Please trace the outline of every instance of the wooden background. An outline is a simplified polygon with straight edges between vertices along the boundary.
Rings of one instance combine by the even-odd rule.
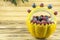
[[[40,5],[40,3],[44,3],[46,8],[48,6],[48,4],[52,4],[53,5],[53,10],[57,10],[58,11],[57,20],[58,23],[57,24],[56,32],[49,38],[47,40],[60,40],[60,19],[59,18],[60,18],[60,14],[59,14],[60,13],[60,0],[29,0],[28,4],[26,1],[25,3],[22,3],[21,0],[17,0],[18,3],[18,5],[16,6],[13,4],[9,2],[4,2],[3,0],[0,0],[0,38],[1,40],[39,40],[32,37],[27,30],[27,27],[25,23],[26,20],[26,16],[27,16],[27,9],[32,9],[32,7],[31,6],[33,3],[36,3],[37,6],[39,6]],[[39,39],[40,40],[40,39]]]

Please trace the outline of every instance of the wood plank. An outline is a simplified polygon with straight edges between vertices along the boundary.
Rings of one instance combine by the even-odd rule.
[[[28,32],[27,28],[0,28],[0,39],[5,40],[11,40],[9,39],[14,40],[14,39],[17,40],[21,40],[19,39],[24,40],[28,40],[26,39],[31,40],[39,40],[37,39],[30,35],[29,30]],[[59,36],[60,32],[60,26],[59,28],[60,24],[58,27],[57,25],[57,28],[54,34],[53,34],[46,40],[60,40],[60,34]],[[40,40],[42,39],[38,39]],[[25,25],[25,27],[26,27],[26,26]]]

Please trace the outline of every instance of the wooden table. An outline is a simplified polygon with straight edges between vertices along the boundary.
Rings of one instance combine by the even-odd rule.
[[[42,39],[37,39],[31,36],[27,29],[25,22],[27,20],[25,19],[27,15],[27,9],[32,9],[32,6],[31,8],[32,3],[36,3],[37,6],[41,5],[39,4],[43,2],[45,5],[46,8],[48,4],[52,4],[53,6],[53,10],[57,10],[58,12],[58,14],[57,19],[59,24],[58,24],[55,32],[52,36],[47,39],[43,39],[46,40],[60,40],[60,24],[59,26],[60,22],[60,18],[59,20],[60,16],[60,13],[59,15],[60,11],[60,0],[32,0],[28,2],[30,3],[24,3],[18,2],[18,4],[19,5],[15,6],[11,3],[9,2],[5,2],[2,0],[0,0],[0,40],[44,40]],[[15,22],[16,24],[14,24]],[[1,24],[1,22],[2,22],[2,23]],[[17,22],[18,23],[16,23],[16,22]],[[20,23],[19,24],[19,22],[20,22]],[[7,23],[8,23],[8,24],[7,25]],[[10,23],[12,24],[9,24]]]
[[[4,25],[0,24],[0,40],[60,40],[60,26],[59,28],[60,25],[58,24],[55,32],[52,36],[47,39],[37,39],[31,36],[27,29],[26,25],[24,24],[18,24],[8,25]],[[6,28],[7,26],[11,28]],[[24,26],[21,26],[22,25]],[[5,27],[5,28],[4,29],[4,27]],[[14,29],[14,27],[15,27],[15,28]]]

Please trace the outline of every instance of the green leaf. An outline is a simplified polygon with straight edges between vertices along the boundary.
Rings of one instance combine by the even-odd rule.
[[[24,0],[21,1],[24,3]]]
[[[5,1],[9,1],[15,5],[17,6],[17,0],[3,0]],[[25,2],[28,2],[28,0],[20,0],[24,3]]]
[[[16,5],[17,5],[17,1],[16,0],[12,0],[11,2]]]
[[[22,0],[23,4],[25,2],[28,2],[28,0]]]

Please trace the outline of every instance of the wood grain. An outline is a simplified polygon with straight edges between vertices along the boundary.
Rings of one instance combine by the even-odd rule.
[[[22,3],[21,0],[17,0],[18,4],[17,2],[18,5],[16,6],[10,2],[6,2],[5,0],[5,2],[2,0],[0,0],[0,40],[60,40],[60,18],[59,20],[60,16],[60,13],[59,15],[60,11],[60,0],[29,0],[29,2]],[[47,7],[49,5],[47,4],[52,4],[53,6],[53,10],[57,11],[56,10],[58,11],[57,20],[58,23],[56,29],[55,33],[50,37],[47,39],[37,39],[31,36],[28,30],[27,29],[26,22],[26,18],[28,13],[27,12],[28,9],[32,9],[31,5],[34,3],[36,3],[37,7],[38,5],[39,7],[40,3],[44,3],[44,6]]]
[[[59,27],[60,25],[57,26],[56,31],[48,38],[47,39],[37,39],[30,35],[29,31],[28,31],[28,29],[26,28],[26,26],[20,26],[23,27],[23,28],[0,28],[0,38],[1,40],[60,40],[60,27]],[[11,27],[9,24],[8,26],[10,26]],[[16,27],[20,25],[18,25]],[[0,25],[1,26],[1,25]],[[5,26],[6,26],[6,25]],[[13,27],[13,26],[12,27]],[[24,28],[25,27],[25,28]]]

